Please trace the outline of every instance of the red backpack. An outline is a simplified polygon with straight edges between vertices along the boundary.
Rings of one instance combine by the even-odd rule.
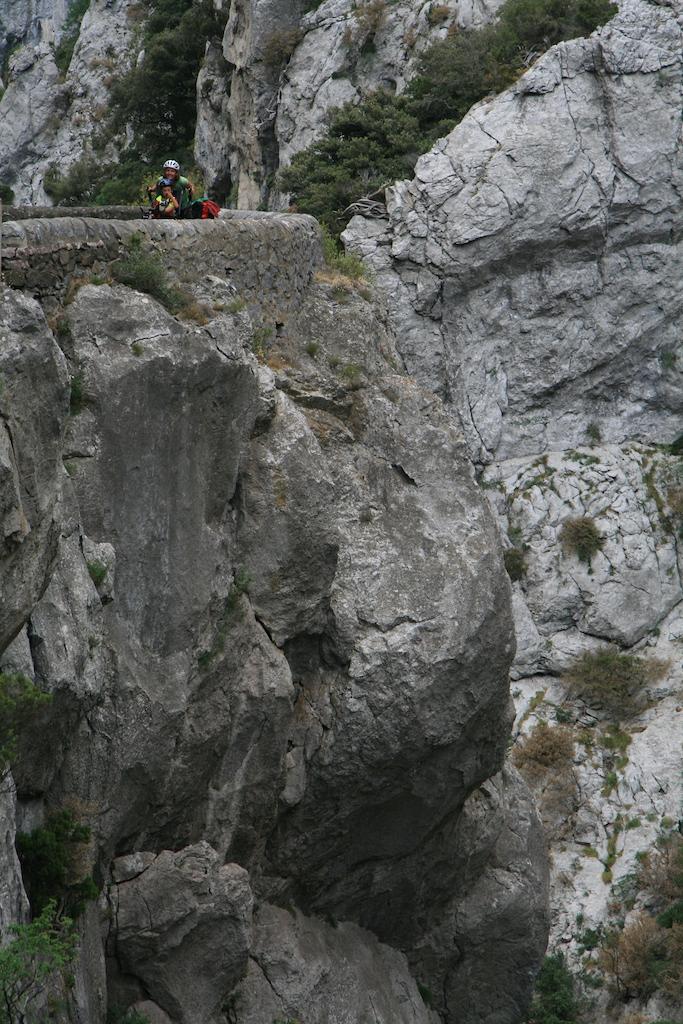
[[[202,198],[193,201],[191,205],[191,215],[193,219],[215,219],[220,212],[221,208],[217,203],[212,200],[206,198]]]

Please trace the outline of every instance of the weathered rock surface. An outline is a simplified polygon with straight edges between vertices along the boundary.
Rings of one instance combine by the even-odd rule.
[[[415,179],[388,190],[389,223],[353,220],[345,235],[348,246],[368,258],[389,298],[392,319],[400,333],[399,347],[410,372],[452,402],[461,418],[471,452],[477,460],[505,459],[583,443],[587,421],[598,420],[605,441],[671,440],[679,430],[681,413],[679,314],[680,128],[677,114],[683,64],[679,8],[625,0],[618,15],[591,38],[556,45],[505,94],[477,105],[456,129],[418,162]]]
[[[389,189],[387,221],[353,220],[345,236],[348,245],[369,262],[387,299],[390,327],[408,372],[442,396],[463,427],[471,455],[486,468],[481,478],[510,552],[517,653],[513,668],[518,714],[516,732],[521,744],[540,720],[565,729],[573,754],[560,768],[526,767],[551,845],[551,948],[564,950],[577,971],[586,968],[582,935],[596,936],[644,906],[636,891],[638,858],[677,825],[680,814],[680,694],[681,573],[679,537],[683,480],[679,460],[664,447],[682,433],[679,278],[681,6],[624,0],[616,17],[592,37],[555,46],[505,94],[476,106],[453,133],[418,162],[415,179]],[[661,661],[634,710],[617,714],[595,697],[588,703],[557,678],[581,653],[602,648],[608,641],[618,650]],[[592,518],[602,542],[590,561],[581,562],[563,541],[563,527],[570,516]],[[635,1006],[607,1006],[607,994],[587,993],[595,1020],[626,1019]],[[658,995],[643,1019],[675,1018],[679,1008]]]
[[[388,1020],[406,984],[405,1020],[429,1020],[398,951],[406,955],[414,978],[429,980],[436,1006],[450,1020],[449,1001],[477,1008],[477,1020],[513,1023],[527,997],[544,938],[544,859],[536,820],[528,816],[516,781],[486,783],[502,766],[509,726],[507,674],[513,651],[509,597],[493,518],[467,462],[463,441],[436,399],[396,371],[397,357],[380,310],[356,292],[337,302],[329,284],[311,286],[265,343],[250,315],[260,284],[245,285],[239,302],[224,275],[202,273],[206,324],[177,320],[149,297],[119,286],[83,286],[59,315],[59,338],[81,391],[58,454],[65,459],[56,563],[11,655],[54,696],[48,710],[25,737],[33,753],[16,767],[26,821],[39,822],[41,809],[76,797],[94,831],[97,873],[112,881],[118,921],[111,931],[109,989],[121,1005],[152,1005],[152,1016],[179,1024],[212,1021],[237,978],[239,956],[211,984],[175,968],[187,922],[184,899],[230,862],[247,869],[256,897],[367,926],[392,950],[372,954],[373,972]],[[75,253],[80,232],[91,243],[118,236],[132,225],[74,220],[8,226],[17,238],[56,238],[62,225]],[[486,971],[469,958],[466,934],[479,951],[518,908],[517,936]],[[97,982],[79,973],[82,1001],[98,1019]],[[193,923],[187,947],[209,963],[204,926]],[[320,1006],[338,1004],[345,976],[341,962]],[[160,909],[149,929],[142,896]],[[197,228],[177,225],[180,242],[195,238]],[[258,364],[251,349],[256,336],[269,366]],[[186,859],[213,865],[184,875]],[[263,221],[279,237],[281,217]],[[513,827],[505,807],[521,807]],[[354,976],[371,968],[358,956]],[[500,978],[508,994],[499,1007]],[[515,827],[517,847],[504,837]],[[328,935],[328,959],[337,948]]]
[[[114,925],[112,941],[115,972],[109,995],[116,999],[117,989],[131,983],[127,975],[138,979],[145,994],[174,1020],[208,1021],[216,1018],[228,995],[245,971],[251,940],[252,897],[247,872],[235,864],[222,864],[218,855],[204,842],[175,853],[163,851],[130,878],[123,877],[110,891]],[[113,862],[114,875],[129,874],[123,869],[130,858],[125,857]]]
[[[474,27],[491,19],[501,0],[466,0],[435,5],[429,0],[401,0],[384,5],[368,1],[327,0],[316,6],[299,0],[235,0],[231,6],[223,42],[223,59],[211,48],[206,66],[198,82],[198,129],[195,142],[195,157],[215,189],[225,188],[229,171],[239,208],[250,209],[268,202],[273,209],[282,204],[282,198],[274,188],[273,176],[279,167],[287,165],[294,154],[312,143],[324,130],[328,111],[347,102],[356,102],[378,87],[400,92],[414,72],[416,58],[432,42],[444,36],[451,26]]]
[[[56,344],[39,305],[29,297],[4,289],[0,286],[0,555],[4,563],[0,584],[0,649],[4,649],[19,631],[47,585],[58,541],[57,506],[60,496],[62,439],[68,404],[68,381],[64,357]]]
[[[490,501],[499,511],[502,530],[522,553],[525,569],[517,600],[517,654],[513,674],[522,675],[565,670],[573,655],[604,640],[630,647],[655,630],[682,597],[676,530],[666,516],[667,493],[676,498],[678,459],[651,448],[636,444],[625,447],[584,447],[531,460],[521,458],[489,467],[484,476]],[[592,519],[601,538],[601,546],[589,561],[582,561],[563,541],[563,527],[574,516]],[[525,626],[530,613],[533,628]]]
[[[347,922],[331,924],[315,918],[306,918],[300,913],[263,904],[254,916],[254,935],[247,976],[237,990],[233,1010],[235,1024],[254,1024],[277,1019],[306,1019],[348,1024],[370,1019],[379,1024],[437,1024],[439,1017],[427,1008],[403,956],[394,950],[379,943],[373,935]]]
[[[83,18],[71,61],[64,75],[55,64],[55,49],[69,4],[62,0],[43,3],[44,15],[22,0],[16,4],[17,20],[7,33],[19,48],[9,59],[5,93],[0,98],[0,118],[4,127],[0,137],[0,162],[3,183],[12,186],[18,203],[50,203],[44,188],[44,175],[53,165],[62,175],[82,156],[90,154],[89,145],[94,133],[101,128],[108,106],[112,82],[127,70],[136,55],[133,43],[137,6],[134,0],[92,0]],[[116,155],[108,152],[107,159]]]
[[[22,882],[21,871],[14,844],[16,831],[15,806],[15,789],[12,775],[8,772],[0,776],[0,942],[8,939],[10,926],[26,920],[28,912],[28,903]]]
[[[19,43],[34,41],[45,35],[57,36],[63,24],[68,8],[68,0],[0,0],[0,62],[4,61],[8,51]]]

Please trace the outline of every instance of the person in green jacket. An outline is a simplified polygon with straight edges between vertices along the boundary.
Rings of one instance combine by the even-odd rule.
[[[174,196],[178,203],[179,208],[176,216],[181,217],[188,216],[194,193],[194,185],[185,177],[181,176],[179,163],[174,160],[167,160],[163,166],[161,179],[147,190],[150,197],[158,195],[160,191],[160,182],[164,179],[170,179],[173,183],[172,187]]]

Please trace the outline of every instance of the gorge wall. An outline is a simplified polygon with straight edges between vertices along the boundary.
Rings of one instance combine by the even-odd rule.
[[[378,296],[320,273],[319,236],[308,218],[262,215],[187,226],[62,218],[5,223],[7,286],[1,309],[4,438],[2,670],[27,674],[53,699],[25,733],[14,771],[19,829],[30,830],[54,807],[74,806],[93,834],[89,863],[103,895],[83,918],[75,988],[63,994],[62,1020],[103,1022],[106,1007],[136,1007],[152,1021],[260,1022],[286,1018],[331,1020],[513,1022],[523,1013],[546,938],[547,869],[540,825],[527,788],[504,760],[510,726],[508,670],[514,651],[509,589],[493,517],[475,481],[462,437],[437,398],[404,374]],[[156,300],[111,281],[133,232],[178,268],[178,283],[194,292],[198,308],[174,317]],[[3,923],[26,911],[13,850],[11,793],[4,850],[12,877],[3,894]],[[245,267],[231,274],[237,249]]]
[[[100,1022],[109,1005],[139,1006],[152,1023],[204,1019],[216,1024],[365,1020],[511,1024],[523,1017],[546,934],[544,839],[550,845],[551,953],[562,952],[575,976],[586,1024],[677,1022],[682,997],[652,986],[632,991],[602,969],[601,950],[662,908],[643,880],[642,864],[678,843],[683,815],[681,646],[683,642],[680,286],[682,7],[679,1],[621,0],[619,13],[595,35],[554,46],[502,95],[482,101],[417,163],[415,178],[387,188],[385,219],[354,218],[343,237],[373,277],[356,285],[321,265],[320,240],[308,218],[233,212],[211,226],[51,219],[5,223],[3,423],[5,669],[24,671],[55,696],[26,742],[41,755],[23,759],[3,799],[9,837],[75,795],[95,836],[93,864],[105,897],[81,919],[83,943],[68,1019]],[[232,0],[223,38],[209,40],[197,84],[196,154],[207,180],[239,206],[280,207],[272,174],[323,131],[327,111],[380,85],[401,92],[428,42],[494,17],[499,4],[395,2],[374,17],[371,4]],[[137,7],[126,0],[92,0],[65,74],[53,62],[66,11],[46,4],[37,15],[0,4],[9,55],[0,106],[0,173],[22,202],[45,202],[44,172],[56,152],[64,168],[76,162],[108,102],[112,80],[138,58]],[[111,261],[124,260],[137,233],[197,302],[178,315],[114,282]],[[582,658],[605,655],[645,667],[639,687],[623,705],[570,680]],[[1,845],[0,926],[28,911],[12,842]],[[504,759],[509,735],[508,668],[516,707],[512,756],[534,794],[544,834],[524,783]],[[569,521],[588,522],[596,546],[582,558],[566,539]],[[115,53],[104,44],[116,24],[124,27]],[[70,381],[85,398],[69,413]],[[107,569],[95,585],[87,563]],[[215,961],[215,935],[229,955]]]
[[[654,850],[677,841],[683,807],[681,768],[681,645],[683,637],[679,495],[683,476],[676,440],[683,434],[680,317],[682,14],[680,5],[624,0],[616,17],[589,39],[563,43],[549,50],[507,93],[476,105],[455,130],[418,161],[415,179],[387,189],[387,219],[354,218],[344,234],[346,246],[369,263],[386,298],[400,353],[411,375],[442,398],[459,422],[498,522],[512,576],[517,652],[513,670],[518,752],[540,804],[553,858],[551,949],[564,951],[577,972],[611,986],[597,966],[595,948],[611,928],[614,935],[657,900],[640,888],[640,865]],[[645,658],[660,668],[636,706],[614,707],[606,696],[571,687],[567,677],[583,655],[607,651]],[[587,986],[587,1019],[675,1019],[680,1003],[656,996],[612,1000]],[[567,543],[566,525],[571,520],[590,521],[600,537],[594,553],[581,560]],[[527,754],[549,724],[565,742],[564,753],[542,764]]]

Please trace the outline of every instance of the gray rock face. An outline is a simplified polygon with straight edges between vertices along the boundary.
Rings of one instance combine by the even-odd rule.
[[[174,1020],[206,1021],[216,1016],[227,996],[246,969],[251,936],[252,899],[247,872],[236,864],[221,864],[219,857],[205,842],[175,853],[164,851],[139,873],[113,887],[110,894],[115,924],[114,944],[117,971],[137,977],[152,1000]],[[110,992],[116,996],[115,981]],[[115,861],[113,867],[116,872],[120,862]]]
[[[366,1013],[365,985],[383,1019],[432,1023],[409,975],[427,984],[448,1024],[455,995],[484,1024],[513,1024],[528,995],[545,934],[543,858],[537,826],[513,780],[486,782],[502,768],[509,729],[508,671],[514,652],[509,586],[504,575],[494,516],[476,485],[461,436],[436,398],[402,375],[381,308],[357,292],[337,300],[333,284],[305,286],[300,269],[288,268],[301,287],[257,361],[252,350],[261,280],[277,294],[275,273],[245,285],[238,303],[225,275],[204,274],[205,323],[175,319],[150,297],[119,286],[83,286],[61,313],[58,335],[82,392],[58,447],[64,462],[56,559],[11,655],[54,696],[45,720],[31,724],[16,780],[27,818],[76,797],[94,834],[98,873],[110,884],[115,913],[108,940],[110,1000],[175,1024],[220,1024],[222,1007],[247,966],[252,887],[265,919],[290,902],[302,911],[288,940],[293,950],[318,949],[317,962],[284,972],[280,994],[268,993],[253,962],[240,993],[245,1022],[317,999],[321,1015]],[[85,238],[103,266],[133,225],[75,219],[7,225],[7,236],[33,243],[16,245],[13,266],[29,276],[45,258],[56,276],[55,241],[63,228],[64,275]],[[100,1024],[96,942],[91,967],[79,974],[80,1002]],[[500,920],[512,936],[487,973],[476,954],[493,941]],[[263,238],[297,237],[296,218],[263,219]],[[340,935],[301,914],[353,920]],[[269,929],[259,947],[259,962],[281,957]],[[197,226],[174,225],[179,246],[197,242]],[[212,253],[231,233],[217,222]],[[342,959],[353,941],[359,947],[347,968]],[[354,927],[370,928],[384,947]]]
[[[237,990],[233,1011],[235,1024],[256,1024],[277,1019],[304,1019],[349,1024],[371,1019],[378,1024],[437,1024],[439,1017],[427,1008],[403,956],[394,950],[379,943],[373,935],[349,923],[331,925],[319,919],[305,917],[300,913],[263,904],[254,916],[254,936],[247,975]]]
[[[65,19],[68,8],[68,0],[0,0],[0,63],[4,61],[8,51],[20,43],[33,42],[43,37],[49,39],[58,35]]]
[[[55,62],[54,51],[68,5],[65,0],[55,0],[44,7],[53,9],[52,19],[38,20],[39,29],[29,28],[19,37],[23,44],[9,60],[5,94],[0,98],[0,116],[3,126],[0,142],[0,164],[3,182],[13,188],[18,203],[50,203],[44,188],[45,172],[54,165],[62,175],[81,157],[91,155],[90,144],[93,135],[101,126],[107,112],[112,82],[127,70],[137,53],[134,44],[135,20],[139,9],[134,0],[92,0],[83,18],[71,61],[65,75],[61,75]],[[23,10],[26,21],[28,4],[19,2],[16,7]],[[116,154],[110,150],[106,159],[116,159]]]
[[[240,209],[255,208],[266,202],[274,209],[282,206],[284,199],[274,188],[273,175],[278,168],[289,164],[294,154],[312,143],[323,132],[329,110],[346,102],[357,102],[371,91],[381,87],[400,92],[414,72],[416,59],[430,43],[444,36],[451,26],[469,27],[489,21],[500,5],[500,0],[465,0],[439,5],[440,15],[433,17],[431,0],[399,0],[385,6],[351,0],[327,0],[315,6],[298,0],[235,0],[230,9],[223,44],[224,65],[212,50],[198,84],[198,129],[195,141],[196,159],[215,189],[225,188],[228,166]]]
[[[16,831],[15,808],[15,787],[10,773],[0,776],[0,941],[5,941],[9,936],[10,925],[26,920],[28,914],[28,901],[22,884],[21,871],[14,844]]]
[[[415,179],[389,190],[387,222],[353,221],[345,237],[372,264],[386,293],[401,355],[412,374],[442,395],[463,424],[472,457],[488,466],[481,475],[507,547],[515,546],[521,563],[512,588],[518,653],[513,668],[520,743],[539,723],[564,724],[570,748],[561,770],[527,765],[551,847],[551,944],[564,950],[577,973],[587,968],[580,927],[621,929],[625,887],[637,881],[638,857],[679,818],[681,568],[676,533],[680,525],[681,462],[664,447],[683,431],[680,398],[679,278],[681,6],[625,0],[618,15],[593,37],[556,46],[506,93],[475,107],[456,130],[419,161]],[[619,711],[621,758],[612,741],[615,713],[601,695],[578,695],[559,676],[581,653],[603,649],[606,643],[647,660],[659,659],[655,677],[643,685],[637,709]],[[602,540],[589,565],[563,542],[563,524],[576,516],[592,518]],[[607,995],[597,998],[593,1018],[628,1020],[635,1010],[663,1019],[678,1011],[660,995],[648,1006],[607,1007]],[[452,1004],[466,1021],[470,1004],[459,1007],[457,986]],[[634,914],[648,904],[641,893]],[[475,926],[466,948],[477,945]]]
[[[678,310],[680,133],[676,113],[682,66],[679,8],[625,0],[618,15],[594,36],[554,46],[508,93],[477,105],[452,133],[418,162],[415,179],[388,190],[389,224],[352,222],[345,237],[352,249],[366,255],[391,299],[392,318],[400,330],[400,349],[410,371],[453,403],[461,417],[471,452],[477,460],[503,459],[582,443],[587,421],[598,420],[605,441],[654,437],[665,442],[678,432],[681,418]]]
[[[19,631],[47,584],[57,544],[59,528],[55,521],[60,492],[62,437],[68,402],[68,381],[65,361],[48,327],[41,309],[35,301],[6,289],[0,292],[0,416],[0,556],[4,562],[0,584],[0,648],[4,649]]]
[[[517,676],[564,670],[578,651],[607,640],[629,648],[655,630],[682,598],[676,538],[662,518],[665,489],[660,479],[676,480],[678,460],[637,444],[623,447],[595,447],[548,455],[539,460],[517,460],[489,467],[485,475],[490,499],[500,512],[503,531],[514,536],[519,549],[525,550],[524,597],[518,597],[532,617],[533,629],[530,633],[523,624],[524,611],[519,609],[518,649],[514,672]],[[589,562],[582,562],[563,542],[562,531],[569,518],[586,516],[592,519],[603,541]]]
[[[263,486],[276,492],[279,475],[292,502],[283,508],[273,528],[290,539],[298,530],[317,539],[306,561],[323,592],[312,604],[319,619],[292,639],[290,660],[300,691],[291,757],[307,764],[305,788],[292,786],[289,810],[271,844],[271,857],[295,876],[311,905],[331,909],[337,917],[353,916],[380,933],[393,927],[390,908],[378,890],[376,904],[366,895],[373,870],[404,890],[406,906],[422,899],[410,859],[441,820],[458,811],[468,791],[497,769],[507,724],[506,669],[513,642],[507,631],[507,591],[497,585],[495,540],[462,455],[461,442],[434,401],[401,377],[392,377],[383,390],[358,390],[349,411],[355,445],[329,443],[325,454],[305,454],[301,415],[282,409],[290,424],[273,423],[280,436],[293,435],[283,446],[265,436],[263,457],[249,474],[249,491],[257,502]],[[307,487],[309,515],[322,498],[324,522],[330,522],[330,506],[323,501],[333,467],[336,479],[333,519],[337,550],[326,579],[315,563],[320,546],[330,544],[325,532],[302,525],[297,493]],[[271,630],[269,607],[274,601],[257,576],[252,594],[256,611]],[[267,528],[247,507],[246,527],[263,543]],[[272,635],[285,642],[289,639],[280,624]],[[440,543],[429,544],[438,526]],[[321,612],[327,620],[320,637]]]
[[[525,1016],[531,985],[546,947],[548,923],[547,908],[548,876],[545,843],[535,804],[521,778],[509,768],[475,792],[467,804],[460,834],[461,849],[469,849],[474,856],[470,866],[477,872],[477,861],[486,854],[486,865],[476,879],[461,881],[443,919],[427,936],[415,959],[427,978],[435,976],[428,972],[436,965],[435,985],[442,969],[444,978],[435,1006],[444,1013],[444,1019],[473,1024],[480,1022],[517,1022]],[[443,954],[454,945],[460,956],[451,960]]]

